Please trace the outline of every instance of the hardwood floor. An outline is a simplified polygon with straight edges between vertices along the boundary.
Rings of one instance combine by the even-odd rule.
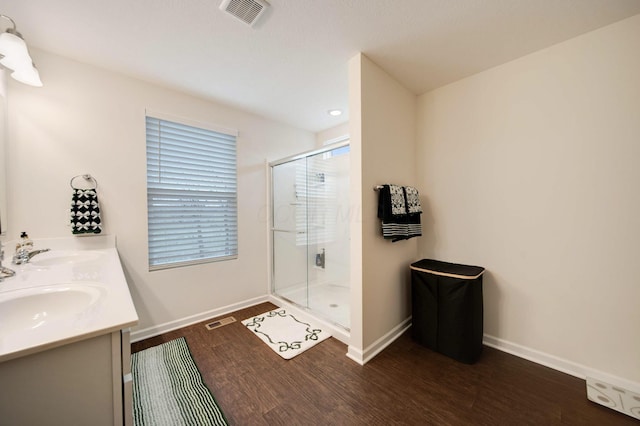
[[[230,314],[236,318],[236,322],[211,331],[201,323],[132,344],[133,352],[184,336],[205,381],[232,425],[545,425],[639,425],[638,421],[587,400],[584,381],[485,346],[480,361],[473,365],[463,364],[416,344],[407,332],[366,365],[361,366],[346,357],[346,346],[332,337],[289,361],[280,357],[242,325],[239,321],[275,308],[271,303],[265,303]]]

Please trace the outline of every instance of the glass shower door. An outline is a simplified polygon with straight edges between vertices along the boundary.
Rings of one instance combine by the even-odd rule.
[[[349,269],[350,249],[349,220],[349,147],[346,146],[307,157],[307,206],[308,232],[307,237],[309,254],[307,258],[308,266],[308,307],[323,317],[348,329],[350,325],[350,300]]]
[[[303,196],[306,191],[306,185],[304,177],[306,170],[306,158],[301,158],[272,167],[272,237],[273,241],[272,268],[273,277],[272,284],[274,293],[297,304],[307,307],[308,303],[308,275],[307,264],[308,250],[306,226],[307,220],[307,212],[306,201]]]
[[[350,306],[349,264],[350,254],[349,225],[349,146],[345,143],[336,148],[327,148],[276,162],[271,165],[272,197],[272,293],[308,309],[315,314],[348,329],[350,325]]]

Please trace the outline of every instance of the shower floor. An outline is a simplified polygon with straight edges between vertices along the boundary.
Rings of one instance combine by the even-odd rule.
[[[343,285],[324,284],[320,285],[310,286],[308,290],[308,302],[307,299],[307,289],[305,286],[292,289],[287,289],[278,293],[282,297],[311,310],[314,314],[348,329],[350,328],[350,288]]]

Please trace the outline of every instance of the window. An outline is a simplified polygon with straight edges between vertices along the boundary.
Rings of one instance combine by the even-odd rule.
[[[153,270],[185,265],[237,258],[237,237],[236,132],[200,125],[191,125],[147,114],[146,120],[148,230],[149,269]]]

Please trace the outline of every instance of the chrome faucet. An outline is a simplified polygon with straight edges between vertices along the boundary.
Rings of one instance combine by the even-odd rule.
[[[33,242],[29,238],[26,232],[22,232],[20,238],[20,242],[16,245],[16,249],[15,253],[13,257],[13,264],[19,265],[21,264],[28,263],[31,258],[38,254],[49,251],[51,249],[43,249],[33,250]]]
[[[19,265],[22,264],[27,263],[36,255],[51,250],[48,248],[44,249],[30,250],[24,247],[20,247],[22,248],[17,248],[16,252],[13,257],[13,264]]]

